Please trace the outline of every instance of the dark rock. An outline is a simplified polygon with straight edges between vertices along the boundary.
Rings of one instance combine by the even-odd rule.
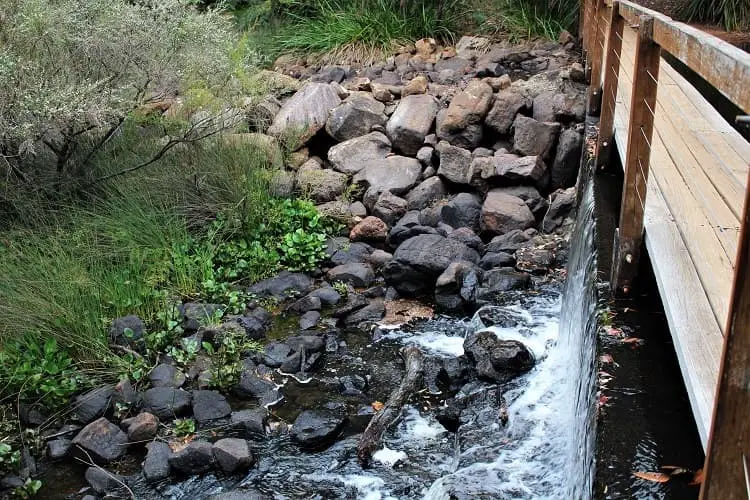
[[[248,398],[256,398],[260,400],[271,398],[277,391],[276,385],[272,382],[261,377],[249,371],[243,371],[238,382],[233,388],[234,393],[241,397]]]
[[[286,357],[291,353],[291,349],[286,343],[273,342],[265,346],[262,356],[262,363],[272,368],[278,368]]]
[[[496,188],[496,191],[520,198],[530,209],[537,221],[541,221],[547,211],[549,205],[546,199],[541,195],[537,189],[531,186],[508,186],[510,187]]]
[[[520,94],[512,91],[502,90],[496,94],[494,103],[485,120],[485,124],[488,128],[501,135],[508,135],[518,112],[527,106],[527,99]]]
[[[160,481],[169,477],[170,471],[169,459],[171,451],[167,443],[160,441],[154,441],[146,444],[147,452],[143,465],[143,472],[147,481],[152,482]]]
[[[469,247],[479,251],[482,249],[483,243],[480,237],[476,235],[472,229],[468,227],[459,227],[448,234],[448,238],[460,241]]]
[[[382,160],[373,160],[364,162],[363,167],[353,178],[353,182],[367,189],[372,189],[378,193],[389,191],[396,195],[403,195],[416,185],[419,180],[422,170],[419,161],[413,158],[394,155]]]
[[[550,267],[554,264],[554,253],[550,250],[542,248],[527,248],[517,249],[516,256],[516,268],[519,270],[536,274],[543,274],[549,271]]]
[[[501,340],[492,331],[481,331],[469,334],[464,342],[464,349],[468,358],[474,363],[480,378],[499,383],[505,383],[516,376],[528,371],[534,366],[535,360],[533,355],[522,342],[514,340]]]
[[[93,389],[75,397],[72,406],[73,411],[72,416],[73,419],[83,423],[88,423],[99,417],[103,416],[111,404],[112,396],[114,392],[114,386],[108,385]]]
[[[265,409],[247,409],[244,410],[233,412],[231,416],[231,420],[233,424],[247,434],[253,436],[265,436],[266,432],[267,412]]]
[[[135,416],[121,421],[122,426],[127,430],[128,438],[131,442],[139,442],[148,441],[154,438],[158,431],[158,426],[159,422],[156,416],[147,412],[143,412]]]
[[[110,338],[115,344],[130,346],[134,345],[142,338],[145,331],[145,324],[138,316],[132,315],[122,317],[114,319],[109,331]]]
[[[558,190],[553,196],[549,210],[544,219],[542,226],[543,231],[549,233],[562,226],[565,218],[569,216],[575,207],[576,199],[576,190],[574,186],[565,190]]]
[[[329,261],[335,266],[353,263],[358,263],[365,262],[373,250],[371,246],[365,243],[357,242],[351,242],[346,238],[342,238],[347,242],[330,253]]]
[[[425,136],[429,133],[438,111],[438,103],[431,95],[411,95],[403,98],[386,125],[387,135],[391,140],[394,148],[408,155],[415,155],[424,143]]]
[[[337,266],[327,272],[327,278],[331,281],[341,281],[350,284],[355,287],[366,287],[371,285],[374,279],[374,274],[370,265],[363,263],[351,263]]]
[[[359,172],[364,166],[366,162],[385,159],[391,151],[391,142],[382,132],[372,132],[371,133],[345,141],[331,147],[328,152],[328,159],[333,169],[350,175]]]
[[[520,290],[528,288],[531,282],[529,273],[515,271],[513,268],[495,268],[484,272],[484,274],[481,286],[477,291],[477,302],[492,301],[500,294],[513,290]]]
[[[432,394],[439,394],[445,392],[454,392],[477,375],[472,364],[466,356],[449,357],[426,355],[423,362],[423,368],[425,384]]]
[[[72,441],[72,444],[80,447],[87,452],[96,460],[105,463],[118,459],[127,452],[128,437],[119,427],[102,417],[84,427],[76,436]]]
[[[70,439],[63,438],[59,438],[47,442],[47,455],[50,460],[57,460],[65,457],[68,453],[72,447],[72,443]]]
[[[287,308],[287,311],[303,314],[309,311],[319,311],[322,306],[322,302],[320,298],[309,294],[308,295],[298,300],[292,304]]]
[[[123,489],[123,478],[102,468],[91,466],[86,469],[85,474],[85,479],[95,492],[101,494],[118,492]]]
[[[333,314],[334,317],[339,318],[343,317],[355,311],[364,307],[368,304],[368,300],[363,295],[356,293],[350,292],[347,296],[347,302],[341,307],[336,310]]]
[[[407,206],[408,210],[420,210],[426,208],[432,203],[447,196],[447,190],[442,180],[439,177],[435,176],[426,179],[410,191],[406,196]]]
[[[232,473],[240,471],[245,471],[251,467],[255,461],[248,442],[246,440],[237,438],[223,438],[213,444],[213,451],[214,457],[220,468],[227,473]]]
[[[519,229],[514,229],[495,237],[486,245],[486,252],[503,252],[511,254],[514,254],[516,250],[526,245],[531,239],[527,233]]]
[[[170,387],[174,388],[181,387],[186,380],[185,375],[173,365],[162,363],[153,368],[149,374],[149,380],[153,388],[154,387]]]
[[[274,119],[273,124],[268,128],[268,133],[273,136],[281,136],[290,131],[302,131],[300,140],[305,141],[317,133],[326,123],[330,110],[338,106],[341,101],[335,90],[328,84],[311,82],[307,84],[286,102]]]
[[[469,61],[461,57],[451,57],[453,58],[441,59],[437,61],[434,68],[436,72],[440,72],[448,70],[452,72],[457,76],[461,76],[465,74],[470,70],[472,63]]]
[[[308,311],[301,316],[299,321],[299,325],[301,330],[308,330],[314,328],[318,323],[321,317],[320,312],[316,311]]]
[[[195,302],[191,302],[180,305],[180,311],[183,316],[183,328],[187,331],[197,330],[201,325],[214,318],[218,311],[223,311],[225,306],[218,304],[210,304]]]
[[[548,171],[547,166],[540,156],[534,156],[518,157],[506,154],[498,156],[479,158],[474,159],[472,163],[472,172],[480,171],[483,179],[491,181],[496,180],[502,181],[505,184],[519,184],[534,185],[542,188],[546,186],[548,182]]]
[[[439,212],[441,221],[453,228],[468,228],[476,232],[480,227],[480,217],[482,208],[481,199],[479,196],[469,193],[459,193],[447,203],[439,208]]]
[[[324,350],[325,346],[325,341],[321,337],[313,335],[301,335],[299,336],[293,336],[287,338],[286,342],[290,347],[293,352],[300,352],[303,348],[308,352],[320,352]]]
[[[344,141],[366,135],[375,126],[382,126],[386,124],[387,118],[384,113],[385,105],[375,99],[368,93],[354,93],[348,97],[337,107],[330,112],[325,128],[329,135],[338,141]]]
[[[477,317],[485,328],[496,326],[504,328],[518,328],[526,325],[526,321],[519,311],[505,307],[497,306],[486,306],[477,311]]]
[[[503,234],[515,229],[526,229],[534,226],[536,221],[531,211],[525,203],[519,198],[498,190],[492,190],[487,194],[482,209],[480,222],[482,230],[486,232],[498,234]]]
[[[373,298],[369,304],[347,316],[344,321],[346,325],[357,325],[364,322],[376,322],[381,320],[385,315],[385,306],[382,298]]]
[[[190,393],[183,390],[169,387],[156,387],[147,390],[144,394],[144,404],[147,409],[163,421],[187,414],[190,408],[191,397]]]
[[[231,414],[232,410],[225,397],[217,391],[211,390],[194,390],[192,393],[192,402],[193,414],[196,422],[202,425],[210,421],[227,417]]]
[[[261,307],[257,307],[244,316],[237,318],[237,321],[242,328],[244,328],[246,334],[250,339],[259,340],[265,337],[266,333],[270,327],[272,318],[270,313]]]
[[[172,470],[182,474],[189,475],[199,474],[211,470],[215,465],[215,459],[213,455],[213,448],[211,444],[205,441],[192,441],[184,448],[179,451],[172,454],[168,460],[169,465]]]
[[[435,287],[435,303],[442,309],[449,312],[459,312],[471,309],[475,303],[476,295],[476,291],[480,283],[482,272],[473,262],[459,261],[451,263],[441,275],[437,279]]]
[[[322,305],[330,306],[338,304],[340,302],[341,298],[340,294],[332,287],[328,286],[325,286],[311,292],[307,297],[315,297],[319,299]]]
[[[555,158],[552,167],[550,174],[550,189],[555,190],[559,188],[568,188],[575,185],[580,164],[583,142],[582,134],[572,129],[566,129],[561,132]]]
[[[427,234],[433,234],[437,235],[438,233],[436,229],[431,227],[418,225],[412,226],[396,225],[390,230],[388,237],[388,242],[392,247],[396,247],[407,240],[418,235]]]
[[[392,225],[406,213],[407,209],[407,202],[405,199],[398,197],[387,191],[381,193],[377,201],[373,207],[372,212],[373,216],[377,217],[382,220],[388,225]]]
[[[515,258],[511,254],[504,252],[486,252],[479,262],[479,267],[485,270],[488,270],[500,267],[511,267],[515,265]]]
[[[539,156],[545,159],[550,159],[555,149],[557,138],[561,128],[559,123],[541,122],[518,114],[514,122],[514,149],[523,156]]]
[[[346,70],[338,66],[323,68],[319,73],[315,74],[308,80],[312,82],[329,83],[333,82],[337,83],[341,83],[346,77]]]
[[[24,484],[24,480],[18,476],[9,474],[4,476],[0,479],[0,491],[7,490],[12,490],[18,488],[23,488]]]
[[[283,271],[275,277],[261,281],[248,288],[248,293],[256,295],[260,297],[271,297],[283,300],[292,295],[300,295],[308,293],[311,289],[313,284],[313,279],[307,275],[302,273],[292,273],[287,271]]]
[[[49,418],[47,415],[46,411],[41,405],[22,403],[19,406],[19,419],[21,423],[27,426],[39,426],[45,424]]]
[[[255,490],[243,488],[239,488],[234,490],[210,496],[207,500],[268,500],[269,497]]]
[[[585,116],[585,99],[584,94],[573,91],[565,92],[547,91],[539,94],[534,98],[533,109],[533,118],[541,122],[582,122]]]
[[[372,253],[368,259],[370,263],[376,270],[381,268],[393,259],[393,255],[383,250],[377,249]]]
[[[477,252],[456,240],[452,240],[436,235],[420,235],[406,241],[400,245],[394,254],[394,259],[383,268],[383,273],[387,282],[395,288],[400,293],[408,295],[422,293],[429,291],[437,278],[448,266],[451,262],[462,260],[476,263],[479,259]]]
[[[342,395],[347,396],[362,396],[367,386],[367,382],[364,377],[357,375],[347,375],[339,378],[339,384]]]
[[[336,439],[343,429],[346,423],[345,418],[324,410],[304,410],[297,418],[292,426],[291,435],[294,440],[303,448],[314,450],[323,449],[332,443]]]

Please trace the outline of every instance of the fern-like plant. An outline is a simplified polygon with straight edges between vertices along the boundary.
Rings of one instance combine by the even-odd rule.
[[[727,31],[741,30],[750,28],[750,2],[747,0],[690,0],[685,7],[684,14],[688,21],[694,21],[721,24]]]

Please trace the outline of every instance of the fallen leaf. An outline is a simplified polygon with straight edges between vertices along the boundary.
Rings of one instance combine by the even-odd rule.
[[[659,472],[633,472],[633,476],[644,480],[653,482],[662,483],[668,482],[671,478],[671,476],[667,474]]]
[[[385,404],[379,401],[376,401],[371,404],[371,405],[373,409],[377,412],[378,411],[380,411],[384,408]]]
[[[619,328],[608,326],[604,326],[606,327],[603,327],[605,333],[611,336],[621,337],[625,336],[624,335],[623,331]]]
[[[645,343],[643,339],[635,337],[626,337],[621,340],[622,343],[626,344],[641,345]]]
[[[598,399],[598,406],[600,407],[605,405],[610,399],[610,397],[605,395],[600,395]]]
[[[600,362],[604,364],[613,364],[614,362],[613,357],[609,354],[604,354],[599,357]]]
[[[695,473],[693,477],[693,480],[688,484],[691,486],[698,486],[704,483],[704,473],[703,469],[698,469]]]

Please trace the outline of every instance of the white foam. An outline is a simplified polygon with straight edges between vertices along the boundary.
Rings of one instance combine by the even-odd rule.
[[[403,436],[406,440],[420,442],[441,437],[448,431],[442,425],[432,418],[428,419],[421,415],[419,411],[413,407],[407,407],[404,412],[404,416],[402,422]]]
[[[416,345],[422,348],[423,351],[427,353],[450,357],[457,357],[464,354],[463,344],[464,338],[460,336],[452,336],[436,332],[426,332],[420,333],[404,332],[399,330],[395,330],[383,336],[386,339],[396,339],[407,345]]]
[[[388,448],[384,446],[383,449],[377,451],[372,455],[372,459],[385,465],[391,467],[395,466],[398,462],[402,462],[407,460],[408,456],[405,452],[397,450],[393,450]]]
[[[385,489],[385,481],[379,477],[368,475],[357,475],[353,474],[347,475],[319,474],[312,474],[305,476],[310,479],[321,481],[336,481],[353,488],[357,490],[357,500],[398,500],[389,494]]]

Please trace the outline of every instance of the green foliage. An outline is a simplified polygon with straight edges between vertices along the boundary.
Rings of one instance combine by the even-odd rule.
[[[341,281],[336,281],[332,283],[332,286],[336,292],[340,295],[342,299],[346,299],[348,297],[349,289],[347,284]]]
[[[579,0],[495,0],[489,5],[474,11],[481,31],[493,34],[500,34],[508,36],[513,40],[531,39],[541,37],[553,40],[557,39],[563,30],[574,31],[578,18]]]
[[[0,473],[13,473],[20,467],[20,451],[15,449],[10,445],[6,443],[0,442]]]
[[[260,351],[263,347],[258,343],[248,339],[243,331],[226,330],[216,337],[214,343],[208,342],[203,342],[203,347],[211,361],[211,386],[221,389],[227,389],[236,384],[242,371],[241,354],[251,351]]]
[[[38,493],[42,486],[42,481],[29,478],[27,478],[23,485],[14,489],[12,492],[12,497],[17,498],[26,499],[32,497]]]
[[[686,3],[683,13],[689,21],[696,21],[719,24],[729,31],[750,29],[750,3],[746,0],[690,0]]]
[[[188,436],[194,434],[196,430],[195,421],[191,418],[186,418],[182,419],[174,419],[174,425],[173,432],[175,436]]]
[[[283,256],[282,261],[284,267],[292,271],[309,271],[315,268],[320,261],[325,257],[325,247],[326,233],[308,233],[301,229],[298,229],[293,232],[285,234],[280,247]]]

